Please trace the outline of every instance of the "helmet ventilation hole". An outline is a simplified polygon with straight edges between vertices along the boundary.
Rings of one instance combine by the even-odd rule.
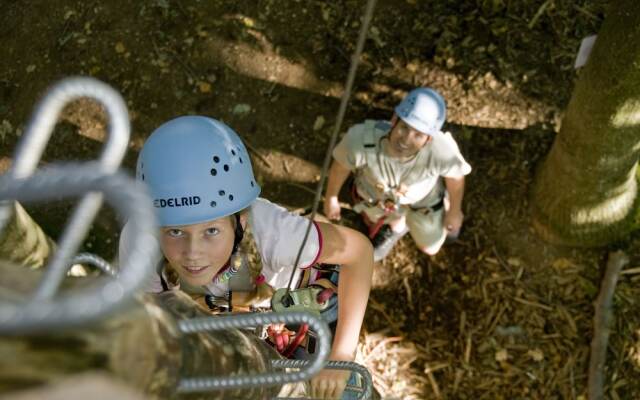
[[[254,181],[251,181],[251,187],[254,187],[255,186]]]
[[[236,154],[235,150],[232,149],[231,152],[231,153],[234,157]]]
[[[226,163],[223,167],[224,171],[227,172],[229,171],[229,167]]]
[[[217,171],[214,167],[210,172],[212,176],[216,176],[217,175]]]
[[[143,173],[141,176],[142,181],[146,180],[145,179],[145,175]]]
[[[243,161],[241,157],[240,158],[239,156],[239,161],[242,165]]]
[[[217,163],[221,160],[220,159],[218,156],[214,156],[213,159],[214,162]]]
[[[234,196],[230,194],[228,197],[230,201],[233,201],[234,197]]]
[[[211,201],[210,204],[211,207],[216,207],[217,203],[215,201]]]
[[[224,190],[220,190],[219,193],[220,196],[224,196],[225,195],[225,191]]]

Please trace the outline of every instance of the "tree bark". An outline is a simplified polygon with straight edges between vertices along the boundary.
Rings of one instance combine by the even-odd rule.
[[[11,206],[12,210],[12,215],[5,228],[0,234],[0,257],[15,264],[26,266],[33,268],[40,268],[44,265],[55,248],[55,244],[43,231],[40,226],[36,223],[19,203],[14,202]]]
[[[599,33],[591,55],[577,82],[560,131],[545,162],[537,175],[533,190],[533,223],[536,229],[545,239],[558,244],[585,246],[603,245],[621,237],[636,227],[634,219],[638,209],[638,178],[636,173],[640,151],[640,2],[633,0],[614,1]]]
[[[177,290],[156,295],[144,294],[125,312],[111,317],[92,327],[57,333],[44,332],[40,334],[20,337],[0,337],[0,394],[57,382],[68,376],[89,371],[107,372],[150,397],[165,399],[177,398],[176,387],[181,377],[220,376],[234,374],[255,374],[267,371],[270,359],[278,358],[277,353],[255,335],[236,329],[215,332],[184,335],[177,329],[177,320],[210,315],[187,295]],[[13,294],[34,288],[41,271],[27,270],[21,267],[0,264],[0,288],[12,287]],[[182,399],[255,399],[272,398],[278,394],[279,387],[259,388],[181,395]],[[90,278],[81,278],[78,283],[84,283]]]

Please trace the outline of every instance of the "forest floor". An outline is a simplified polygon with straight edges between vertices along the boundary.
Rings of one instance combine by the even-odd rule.
[[[572,67],[581,38],[596,33],[604,17],[603,1],[455,1],[379,0],[343,129],[366,118],[389,118],[396,103],[414,86],[433,86],[445,96],[449,105],[448,125],[474,171],[468,177],[464,208],[466,218],[461,237],[432,258],[419,253],[406,237],[385,261],[377,265],[358,358],[372,371],[377,390],[386,397],[408,399],[585,399],[593,310],[609,248],[591,249],[558,248],[541,242],[529,226],[529,192],[536,170],[552,143],[578,73]],[[54,81],[69,75],[92,75],[112,85],[126,98],[132,122],[132,138],[124,166],[132,171],[142,143],[154,128],[174,116],[198,113],[222,119],[240,133],[250,149],[264,197],[292,208],[310,206],[337,111],[364,8],[363,1],[190,0],[98,1],[61,0],[53,2],[3,2],[0,25],[0,169],[10,166],[12,151],[37,100]],[[615,320],[608,353],[606,394],[611,399],[640,399],[640,314],[638,308],[640,274],[622,274],[615,296]],[[104,140],[106,121],[99,105],[82,99],[66,109],[42,161],[95,158]],[[118,231],[117,220],[105,210],[96,221],[84,248],[108,258],[114,256]],[[68,202],[29,208],[48,234],[57,237],[69,212]],[[640,237],[636,235],[617,245],[631,256],[630,268],[640,265]]]

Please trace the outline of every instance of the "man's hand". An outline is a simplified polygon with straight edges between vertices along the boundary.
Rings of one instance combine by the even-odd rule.
[[[325,199],[324,206],[324,213],[326,217],[330,220],[336,221],[340,220],[341,216],[341,208],[337,196],[332,196]]]
[[[447,231],[447,234],[451,236],[457,236],[462,225],[463,221],[464,215],[461,210],[449,210],[445,212],[444,222],[444,226]]]
[[[324,369],[311,380],[311,384],[310,397],[322,399],[340,399],[345,388],[351,372],[349,371]]]

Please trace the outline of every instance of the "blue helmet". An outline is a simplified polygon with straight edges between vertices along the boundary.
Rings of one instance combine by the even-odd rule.
[[[211,118],[200,116],[183,116],[166,122],[154,131],[146,141],[138,157],[136,172],[136,178],[148,185],[161,226],[174,226],[194,224],[209,221],[233,214],[249,206],[259,195],[260,187],[255,180],[249,155],[241,139],[233,130],[223,123]]]
[[[425,134],[434,135],[439,133],[446,119],[446,105],[442,96],[435,90],[428,88],[417,88],[408,93],[395,109],[395,113],[406,123],[413,128]]]

